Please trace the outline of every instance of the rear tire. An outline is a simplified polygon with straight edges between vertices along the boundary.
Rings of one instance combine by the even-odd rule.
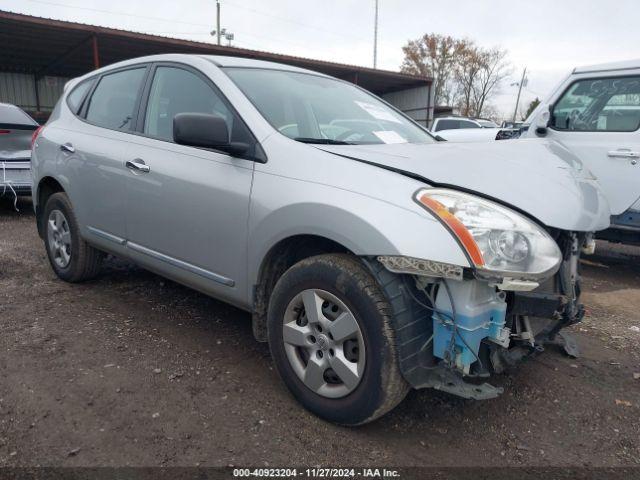
[[[359,259],[350,255],[332,254],[312,257],[301,261],[286,271],[278,281],[271,295],[268,312],[268,336],[271,353],[280,376],[291,392],[304,407],[324,419],[343,425],[358,425],[367,423],[385,414],[402,401],[409,389],[399,370],[391,318],[391,307],[376,281]],[[315,379],[306,372],[310,366],[325,373]],[[315,319],[307,311],[311,305],[316,305],[315,314],[321,321]],[[348,317],[349,325],[346,329],[337,325]],[[318,330],[315,324],[325,326]]]
[[[72,206],[66,193],[60,192],[50,196],[46,202],[42,219],[45,245],[50,264],[58,277],[63,280],[74,283],[88,280],[95,277],[99,272],[103,254],[83,240],[79,233],[79,227]]]

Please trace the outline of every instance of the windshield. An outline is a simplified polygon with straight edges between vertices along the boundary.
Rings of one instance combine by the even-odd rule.
[[[250,100],[269,123],[281,133],[295,140],[310,143],[349,144],[430,143],[436,141],[416,124],[373,96],[346,82],[316,75],[278,70],[247,68],[224,68],[227,74]]]
[[[23,125],[37,125],[37,123],[27,114],[19,108],[12,105],[6,104],[0,104],[0,123],[8,124]]]

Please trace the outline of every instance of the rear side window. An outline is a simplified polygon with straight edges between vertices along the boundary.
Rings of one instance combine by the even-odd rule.
[[[637,130],[640,126],[640,77],[621,77],[579,80],[571,85],[554,106],[552,118],[552,127],[557,130],[578,131],[595,131],[628,132]]]
[[[93,83],[93,79],[87,80],[77,85],[73,90],[67,97],[67,103],[69,107],[73,113],[77,113],[86,94],[90,88]]]
[[[458,120],[441,120],[437,123],[435,131],[447,130],[452,129],[457,129],[461,128],[460,125],[460,121]]]
[[[86,117],[87,121],[96,125],[111,129],[127,131],[131,129],[137,98],[145,73],[146,67],[142,67],[106,75],[101,78],[89,102]]]
[[[461,119],[459,128],[467,129],[468,128],[481,128],[479,125],[474,122],[473,122],[462,120]]]

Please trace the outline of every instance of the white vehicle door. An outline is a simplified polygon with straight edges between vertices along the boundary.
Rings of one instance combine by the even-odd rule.
[[[597,78],[578,78],[569,82],[553,103],[547,137],[560,142],[578,156],[597,178],[602,187],[609,202],[612,214],[617,215],[627,210],[640,196],[640,74],[615,76],[604,73]]]

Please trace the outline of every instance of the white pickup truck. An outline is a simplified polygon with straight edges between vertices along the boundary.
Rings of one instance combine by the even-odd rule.
[[[544,137],[555,140],[576,154],[597,178],[609,202],[612,215],[610,228],[597,234],[599,238],[625,243],[640,244],[640,126],[640,60],[629,61],[575,68],[530,115],[526,122],[529,126],[528,130],[522,132],[521,137]]]

